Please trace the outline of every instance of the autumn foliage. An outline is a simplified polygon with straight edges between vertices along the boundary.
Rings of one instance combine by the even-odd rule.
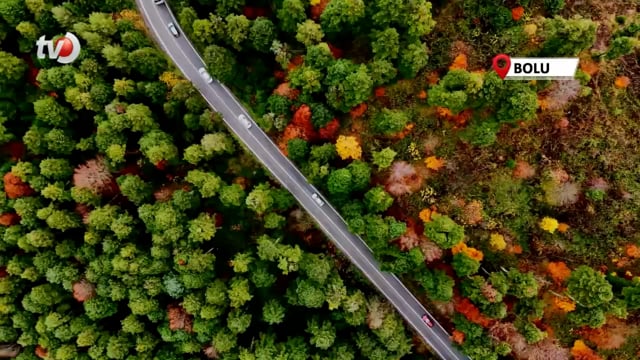
[[[423,180],[422,176],[418,173],[413,165],[403,161],[399,161],[394,163],[393,163],[390,169],[390,175],[386,182],[386,190],[394,196],[400,196],[406,194],[413,193],[421,188]]]
[[[576,340],[571,350],[571,354],[572,354],[575,360],[602,360],[601,356],[598,356],[596,352],[590,348],[581,340]]]
[[[465,338],[465,336],[463,332],[456,330],[454,330],[451,337],[452,341],[458,344],[462,344],[464,342]]]
[[[450,66],[449,68],[450,70],[459,69],[466,70],[468,66],[467,56],[464,54],[458,54],[455,58],[453,62]]]
[[[571,271],[564,262],[550,262],[547,266],[547,270],[552,279],[557,283],[562,283],[571,275]]]
[[[336,150],[341,159],[345,160],[350,158],[355,160],[360,159],[362,155],[362,151],[359,143],[357,139],[353,136],[348,136],[340,135],[336,142]]]
[[[522,6],[518,6],[518,7],[512,9],[511,11],[512,17],[514,21],[519,21],[522,17],[524,14],[524,9]]]
[[[340,127],[340,122],[335,118],[328,123],[323,127],[318,130],[318,135],[321,140],[330,141],[335,140],[338,134]]]
[[[187,313],[182,306],[176,305],[169,305],[167,309],[168,310],[169,328],[172,330],[183,330],[191,334],[193,325],[193,316]]]
[[[287,126],[279,143],[279,147],[284,154],[287,154],[286,148],[289,141],[298,138],[308,141],[314,140],[318,135],[314,129],[313,124],[311,121],[311,109],[306,105],[302,105],[295,112],[291,121]]]
[[[20,216],[14,213],[5,213],[0,215],[0,226],[11,226],[19,223],[20,219]]]
[[[627,244],[625,248],[625,251],[626,255],[632,258],[640,258],[640,248],[638,245],[632,244]]]
[[[480,310],[467,298],[462,298],[461,300],[457,301],[454,305],[455,310],[464,316],[468,320],[476,324],[486,328],[490,326],[494,322],[491,319],[481,314]]]
[[[630,78],[626,76],[620,76],[616,78],[614,84],[616,88],[623,89],[629,86],[631,82]]]
[[[435,156],[430,156],[425,159],[425,164],[428,169],[436,171],[440,170],[445,164],[445,160],[441,158],[439,158]]]
[[[12,173],[8,172],[3,176],[4,184],[4,190],[8,198],[15,199],[20,197],[29,196],[34,194],[34,190],[27,184],[25,183],[19,178]]]
[[[94,285],[85,279],[83,279],[74,283],[72,287],[74,300],[75,299],[80,302],[84,302],[96,296],[96,289]]]
[[[73,177],[73,184],[78,187],[90,190],[95,193],[107,196],[115,195],[118,191],[118,188],[114,178],[107,167],[106,163],[102,157],[97,157],[97,158],[89,160],[75,169]]]

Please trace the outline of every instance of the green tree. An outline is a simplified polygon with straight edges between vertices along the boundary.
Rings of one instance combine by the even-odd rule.
[[[355,25],[365,17],[365,4],[363,0],[334,0],[327,5],[320,18],[323,30],[332,33],[338,33]]]
[[[364,198],[364,203],[367,209],[371,213],[380,213],[386,211],[393,203],[393,198],[390,194],[385,191],[383,187],[378,186],[371,189],[365,193]]]
[[[394,134],[402,130],[406,125],[409,121],[409,116],[405,111],[401,110],[395,110],[384,108],[373,118],[372,127],[375,132],[379,134],[388,135]]]
[[[300,0],[283,0],[281,7],[277,9],[276,15],[280,23],[280,26],[283,31],[291,33],[295,33],[297,30],[298,24],[304,22],[306,19],[306,11],[304,3]]]
[[[447,249],[452,247],[460,242],[464,239],[464,228],[453,221],[452,219],[445,215],[437,214],[432,214],[432,221],[425,223],[424,230],[425,236],[436,243],[440,247]]]
[[[594,44],[596,37],[597,24],[593,20],[576,17],[567,19],[557,16],[552,19],[546,19],[543,25],[543,37],[546,39],[542,45],[541,56],[577,56],[580,52],[589,48]]]
[[[249,35],[249,30],[252,23],[243,15],[237,15],[229,14],[225,19],[227,24],[226,31],[227,36],[226,38],[230,45],[234,47],[236,50],[241,51],[243,42],[247,39]]]
[[[343,169],[333,170],[329,175],[327,182],[327,188],[330,194],[338,196],[345,196],[349,194],[352,190],[353,185],[352,174],[348,169],[344,168]]]
[[[274,40],[276,39],[277,31],[275,26],[272,21],[266,18],[260,17],[253,21],[250,28],[249,33],[249,39],[254,49],[260,52],[264,53],[268,53]]]
[[[215,2],[217,3],[216,13],[222,16],[226,16],[229,14],[241,12],[240,11],[243,5],[245,5],[245,0],[220,0]]]
[[[321,43],[314,45],[308,46],[306,55],[304,59],[305,64],[309,66],[319,70],[323,70],[329,67],[334,61],[332,53],[327,43],[322,41]]]
[[[307,142],[305,140],[298,138],[290,140],[287,144],[287,150],[289,158],[297,164],[301,164],[307,157],[309,150]]]
[[[480,266],[480,262],[474,259],[461,252],[454,255],[452,262],[452,266],[458,276],[461,277],[469,276],[475,274],[479,270]]]
[[[271,209],[274,204],[274,200],[272,195],[272,191],[270,187],[267,183],[263,183],[254,187],[251,191],[246,198],[245,203],[248,208],[260,215],[264,214]]]
[[[609,303],[613,298],[613,293],[611,284],[607,281],[604,275],[585,265],[581,265],[572,272],[567,282],[567,289],[568,293],[577,303],[586,308],[591,309]]]
[[[219,198],[221,202],[224,206],[231,207],[240,207],[243,203],[243,201],[246,195],[244,189],[238,184],[233,184],[229,185],[221,186],[219,193]]]
[[[373,83],[365,65],[361,65],[357,66],[347,60],[340,59],[328,68],[328,72],[325,81],[329,87],[326,95],[328,104],[334,108],[346,112],[353,107],[367,100],[370,95],[373,88]]]
[[[67,159],[55,158],[48,158],[41,161],[39,165],[41,175],[55,180],[64,180],[70,178],[73,173],[73,169]]]
[[[514,268],[509,270],[507,274],[507,278],[509,282],[509,288],[508,293],[515,296],[519,298],[529,298],[537,296],[539,289],[539,285],[533,273],[527,272],[525,273],[521,272]]]
[[[307,324],[307,328],[306,330],[311,336],[310,343],[314,346],[320,349],[326,350],[330,348],[333,344],[335,340],[336,336],[336,330],[334,326],[331,322],[327,320],[321,321],[316,318],[312,318]]]
[[[456,69],[450,71],[442,78],[438,84],[431,88],[428,92],[428,103],[431,105],[446,107],[456,114],[468,107],[470,107],[473,101],[473,96],[481,90],[482,86],[482,76],[471,73],[465,70]]]
[[[227,294],[230,301],[230,306],[234,308],[238,308],[253,298],[250,288],[249,281],[244,278],[235,277],[230,281],[230,285]]]
[[[20,22],[28,19],[27,14],[27,10],[25,6],[25,2],[22,0],[8,0],[0,2],[0,16],[9,26],[13,28],[17,26]]]
[[[309,46],[316,44],[322,41],[323,34],[321,26],[317,23],[309,19],[297,25],[296,40],[308,47]]]
[[[399,74],[405,78],[414,78],[420,70],[421,70],[427,65],[428,59],[428,50],[425,44],[418,41],[403,46],[400,52],[399,64],[398,65]]]
[[[152,130],[158,127],[153,118],[152,111],[148,106],[141,104],[131,104],[126,107],[125,117],[132,131],[137,132],[142,132],[144,133]]]
[[[371,37],[372,40],[371,45],[374,56],[374,59],[381,60],[393,60],[398,57],[400,44],[400,36],[396,29],[391,27],[381,31],[376,31],[372,32]]]
[[[389,167],[393,162],[397,153],[389,147],[385,147],[385,148],[379,151],[372,151],[372,163],[381,169],[385,169]]]
[[[293,87],[302,89],[303,92],[307,94],[316,93],[322,90],[322,84],[323,76],[322,72],[318,70],[308,66],[303,65],[295,68],[296,69],[292,70],[289,76],[290,83]]]
[[[160,130],[152,130],[142,136],[138,142],[141,151],[150,162],[154,164],[157,164],[164,160],[169,162],[178,158],[178,149],[173,143],[173,138],[168,134]]]
[[[147,79],[156,79],[167,67],[167,62],[163,54],[154,48],[148,47],[135,50],[128,54],[127,59],[133,70],[134,70]]]
[[[209,198],[214,196],[219,190],[223,184],[222,179],[216,174],[212,172],[207,172],[200,170],[195,169],[188,172],[187,177],[184,179],[188,182],[192,184],[198,189],[200,193],[203,198]]]
[[[398,71],[395,67],[390,61],[384,60],[374,60],[368,63],[367,66],[374,86],[379,86],[384,85],[390,82],[396,78]]]
[[[37,118],[47,124],[58,127],[66,127],[76,116],[67,108],[59,104],[53,97],[48,96],[38,100],[33,103],[35,113]]]
[[[215,45],[209,45],[204,50],[203,56],[209,72],[213,77],[224,83],[229,83],[234,79],[235,75],[236,61],[234,56],[228,49]]]

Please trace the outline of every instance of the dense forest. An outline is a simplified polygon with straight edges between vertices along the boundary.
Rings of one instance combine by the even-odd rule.
[[[639,2],[635,0],[458,0],[454,1],[398,0],[168,0],[185,33],[203,56],[212,75],[232,88],[259,124],[369,245],[384,270],[398,274],[451,334],[452,341],[474,360],[523,359],[637,359],[640,351],[640,128]],[[330,243],[296,202],[227,130],[222,121],[156,45],[131,0],[0,0],[0,278],[0,344],[0,354],[18,359],[100,359],[377,360],[434,358],[391,307]],[[503,81],[491,68],[492,57],[500,52],[513,56],[580,57],[574,81]],[[36,57],[36,41],[44,34],[48,39],[70,31],[80,39],[83,51],[71,65]]]

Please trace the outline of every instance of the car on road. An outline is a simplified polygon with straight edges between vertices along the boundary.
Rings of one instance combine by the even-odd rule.
[[[313,193],[311,196],[314,201],[320,206],[323,206],[324,204],[324,202],[317,193]]]
[[[430,319],[427,314],[423,314],[421,318],[424,323],[430,328],[434,326],[433,322]]]
[[[164,0],[154,0],[154,4],[157,5],[161,5],[165,3]]]
[[[211,83],[213,82],[213,78],[211,76],[204,67],[202,67],[198,69],[198,71],[200,75],[207,83]]]
[[[179,35],[179,33],[174,23],[173,22],[169,22],[167,26],[171,33],[174,37],[178,37]]]
[[[248,129],[252,127],[251,121],[243,114],[240,114],[238,118],[245,126]]]

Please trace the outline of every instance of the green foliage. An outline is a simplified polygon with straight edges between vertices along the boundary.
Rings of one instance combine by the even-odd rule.
[[[204,50],[203,57],[207,65],[207,69],[211,76],[224,83],[231,83],[235,76],[236,60],[232,53],[225,48],[215,45],[209,45]]]
[[[474,259],[469,257],[462,252],[454,255],[452,262],[452,266],[458,276],[462,277],[472,275],[478,272],[480,266],[480,262]]]
[[[455,115],[471,105],[473,96],[479,92],[483,84],[482,77],[477,74],[473,74],[464,70],[456,69],[450,71],[442,78],[438,84],[431,88],[428,92],[428,103],[431,105],[445,107],[451,110]]]
[[[298,24],[302,23],[306,20],[305,7],[304,3],[300,0],[284,0],[281,4],[276,13],[277,17],[280,22],[280,27],[283,31],[291,33],[296,33]]]
[[[537,296],[539,289],[539,285],[533,273],[527,272],[524,273],[519,271],[516,269],[510,269],[507,274],[507,279],[509,282],[509,288],[508,293],[515,296],[519,298],[529,298]]]
[[[393,203],[393,199],[390,194],[385,191],[383,187],[378,186],[371,189],[365,193],[364,198],[364,203],[367,209],[371,213],[380,213],[386,211]]]
[[[591,20],[578,17],[570,19],[565,19],[557,16],[552,19],[546,19],[543,28],[543,35],[545,40],[542,46],[541,56],[576,56],[582,51],[588,49],[593,45],[596,38],[596,32],[597,24]]]
[[[150,198],[152,194],[152,189],[151,185],[147,183],[138,176],[128,174],[117,178],[117,182],[120,189],[121,193],[125,196],[136,205],[140,205]]]
[[[0,67],[0,85],[7,85],[15,83],[19,81],[24,73],[27,69],[27,64],[21,59],[15,56],[10,53],[4,51],[0,51],[0,64],[2,64]],[[0,7],[4,8],[8,2],[3,2]],[[0,15],[4,10],[5,9],[0,9]]]
[[[397,110],[392,110],[385,108],[381,112],[376,115],[372,124],[373,130],[377,133],[386,135],[390,135],[396,133],[400,131],[405,127],[409,120],[409,118],[405,111]]]
[[[428,50],[425,44],[418,41],[410,43],[403,46],[400,51],[400,57],[398,67],[399,74],[405,78],[412,78],[416,76],[420,70],[421,70],[427,65],[428,59]]]
[[[345,196],[349,194],[353,189],[353,180],[351,172],[345,168],[332,171],[329,175],[327,182],[327,188],[330,194],[337,196]]]
[[[395,28],[388,28],[382,31],[374,31],[371,35],[372,42],[371,44],[374,55],[374,59],[383,60],[393,60],[397,58],[399,53],[400,39],[399,34]]]
[[[425,236],[436,243],[440,247],[447,249],[452,247],[460,242],[464,239],[464,228],[453,221],[452,219],[445,215],[437,214],[432,214],[432,221],[425,223],[424,230]]]
[[[275,39],[277,34],[276,28],[272,21],[266,18],[261,18],[256,19],[252,22],[251,27],[249,31],[249,39],[254,49],[261,52],[265,53],[269,52],[271,45]]]
[[[374,151],[372,154],[373,160],[372,158],[372,163],[381,169],[385,169],[389,167],[393,162],[397,153],[392,149],[387,147],[379,151]]]
[[[329,3],[323,12],[320,18],[323,29],[330,33],[339,33],[358,23],[365,15],[365,4],[363,0],[337,0]]]
[[[567,282],[567,290],[569,295],[580,305],[588,309],[591,309],[610,302],[613,298],[612,286],[606,279],[604,275],[587,266],[581,265],[572,272]]]
[[[365,65],[356,65],[348,60],[340,59],[328,67],[325,83],[328,86],[326,95],[328,104],[335,109],[345,112],[349,111],[351,108],[365,101],[370,95],[373,88],[373,83]]]
[[[141,151],[152,164],[157,164],[164,160],[165,161],[173,161],[177,159],[178,155],[178,150],[173,142],[173,138],[168,134],[160,130],[152,130],[141,137],[138,143]]]

